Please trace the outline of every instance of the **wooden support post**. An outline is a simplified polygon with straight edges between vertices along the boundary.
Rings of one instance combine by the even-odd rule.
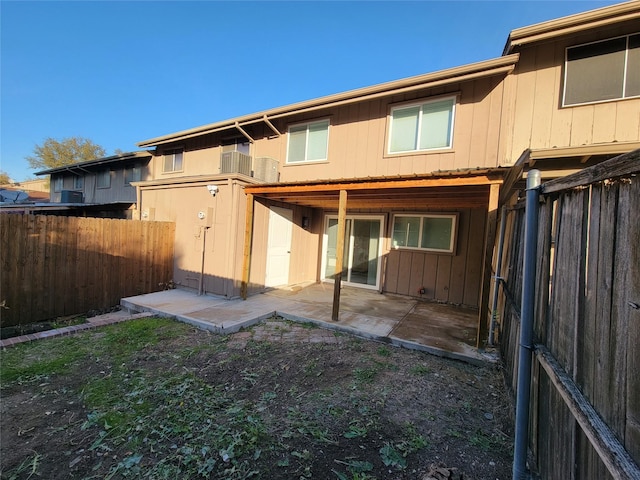
[[[487,211],[487,219],[484,254],[483,258],[482,285],[480,299],[480,305],[478,317],[478,324],[476,346],[478,348],[483,348],[486,344],[488,340],[489,319],[489,296],[491,284],[492,263],[496,232],[498,205],[500,186],[499,184],[492,184],[490,187]]]
[[[338,321],[339,317],[340,294],[341,286],[341,281],[343,269],[344,249],[346,221],[347,201],[347,190],[341,190],[339,196],[338,227],[336,245],[336,265],[334,281],[334,291],[332,315],[332,321]]]
[[[247,202],[246,207],[245,230],[244,240],[243,255],[242,282],[241,280],[241,299],[246,300],[248,293],[249,276],[250,272],[252,235],[254,208],[254,196],[251,194],[247,194],[246,199]]]

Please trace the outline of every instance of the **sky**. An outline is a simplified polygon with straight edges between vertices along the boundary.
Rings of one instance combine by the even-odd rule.
[[[499,57],[512,29],[621,2],[598,0],[424,1],[212,1],[22,1],[0,0],[0,168],[16,182],[35,177],[25,158],[47,138],[85,137],[104,147],[108,154],[140,150],[135,143],[151,138],[276,107],[390,81]]]

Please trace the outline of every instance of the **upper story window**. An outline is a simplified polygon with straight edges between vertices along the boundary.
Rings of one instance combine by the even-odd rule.
[[[74,175],[74,189],[77,190],[81,190],[83,189],[84,181],[84,177],[80,175],[76,175],[75,177]]]
[[[566,55],[563,106],[575,105],[634,97],[640,96],[640,33],[625,36],[567,48]]]
[[[111,184],[111,172],[109,169],[105,169],[98,172],[96,176],[97,188],[110,188]]]
[[[183,149],[176,149],[174,150],[169,150],[164,152],[163,172],[175,172],[183,170]]]
[[[130,166],[125,168],[124,175],[125,181],[125,185],[129,185],[133,182],[141,181],[141,167],[136,165],[134,166]]]
[[[287,164],[305,162],[322,161],[327,159],[329,120],[324,120],[305,124],[290,126],[288,132]]]
[[[58,176],[54,178],[54,192],[61,192],[64,186],[64,180],[62,176]]]
[[[426,215],[395,215],[393,224],[392,243],[392,248],[407,248],[424,250],[447,253],[453,253],[455,249],[456,227],[457,214],[430,214]]]
[[[452,146],[454,114],[455,110],[455,96],[421,103],[396,107],[391,109],[388,148],[389,154],[451,148]]]

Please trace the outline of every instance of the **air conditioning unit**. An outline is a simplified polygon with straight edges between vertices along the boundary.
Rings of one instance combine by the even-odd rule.
[[[268,183],[276,183],[279,179],[279,174],[278,169],[279,163],[276,159],[269,157],[256,157],[254,161],[253,177]]]
[[[83,203],[83,193],[79,191],[67,190],[61,190],[61,203]]]
[[[238,173],[251,176],[251,170],[252,156],[236,151],[230,151],[228,152],[222,152],[220,159],[220,173]]]

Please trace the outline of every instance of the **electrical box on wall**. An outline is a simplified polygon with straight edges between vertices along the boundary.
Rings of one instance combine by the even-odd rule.
[[[208,207],[206,210],[202,210],[197,213],[197,217],[200,221],[203,226],[209,227],[213,226],[214,210],[212,207]]]

